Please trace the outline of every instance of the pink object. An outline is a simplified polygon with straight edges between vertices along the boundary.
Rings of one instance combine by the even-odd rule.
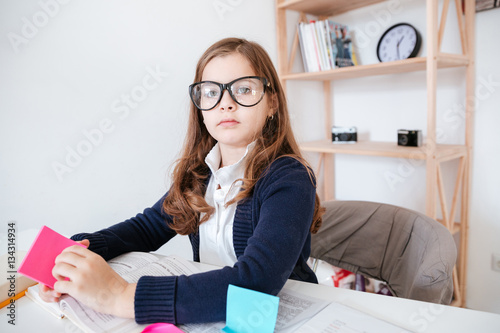
[[[64,249],[70,246],[75,245],[85,246],[65,237],[45,226],[43,226],[34,241],[24,259],[21,263],[18,269],[18,272],[53,289],[56,279],[52,274],[52,270],[55,265],[55,259]]]
[[[182,330],[178,329],[175,325],[167,323],[156,323],[154,324],[149,325],[141,332],[144,333],[184,333]]]

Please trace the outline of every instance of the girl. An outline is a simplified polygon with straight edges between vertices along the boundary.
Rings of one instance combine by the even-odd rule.
[[[156,204],[135,217],[106,229],[90,234],[78,234],[72,237],[86,245],[88,249],[77,246],[67,248],[57,258],[53,273],[58,280],[51,291],[45,286],[40,293],[46,301],[56,301],[62,293],[67,293],[96,310],[118,316],[135,318],[137,323],[168,322],[176,324],[225,320],[227,287],[231,284],[275,295],[280,291],[288,278],[317,283],[316,277],[306,263],[309,255],[311,234],[317,231],[321,223],[321,214],[313,174],[302,158],[291,130],[285,97],[277,74],[267,53],[258,44],[241,39],[229,38],[220,41],[208,48],[197,64],[194,83],[188,88],[192,102],[187,135],[181,157],[175,166],[171,189]],[[221,269],[190,276],[143,277],[135,284],[129,284],[114,272],[105,261],[129,251],[155,251],[177,234],[189,235],[193,250],[195,261],[219,265]]]

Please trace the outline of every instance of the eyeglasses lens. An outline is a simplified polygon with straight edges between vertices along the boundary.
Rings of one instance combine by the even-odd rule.
[[[217,103],[221,94],[221,90],[219,86],[213,83],[205,82],[207,83],[201,83],[195,86],[195,91],[199,89],[198,98],[199,98],[196,103],[199,108],[204,110],[213,108]]]
[[[228,90],[230,90],[230,94],[234,101],[243,106],[253,106],[260,102],[264,94],[264,84],[259,78],[241,78],[229,84]],[[215,107],[219,102],[223,93],[221,90],[221,85],[211,82],[201,82],[194,85],[191,92],[193,101],[200,110],[209,110]]]

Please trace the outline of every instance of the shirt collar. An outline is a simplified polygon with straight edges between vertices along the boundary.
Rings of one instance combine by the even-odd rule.
[[[219,143],[216,143],[215,145],[207,155],[205,159],[205,162],[209,167],[213,175],[217,181],[222,187],[226,186],[230,186],[237,178],[243,178],[246,165],[246,158],[250,152],[254,149],[256,142],[254,141],[247,145],[246,150],[243,156],[234,164],[226,166],[219,168],[221,161],[221,155],[220,150]]]

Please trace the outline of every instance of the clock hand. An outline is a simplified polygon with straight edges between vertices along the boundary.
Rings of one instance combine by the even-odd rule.
[[[401,43],[405,36],[402,36],[400,40],[398,41],[397,45],[399,48],[400,43]]]
[[[397,55],[398,59],[400,59],[399,46],[402,41],[404,38],[404,37],[403,35],[399,41],[398,40],[397,47]]]

